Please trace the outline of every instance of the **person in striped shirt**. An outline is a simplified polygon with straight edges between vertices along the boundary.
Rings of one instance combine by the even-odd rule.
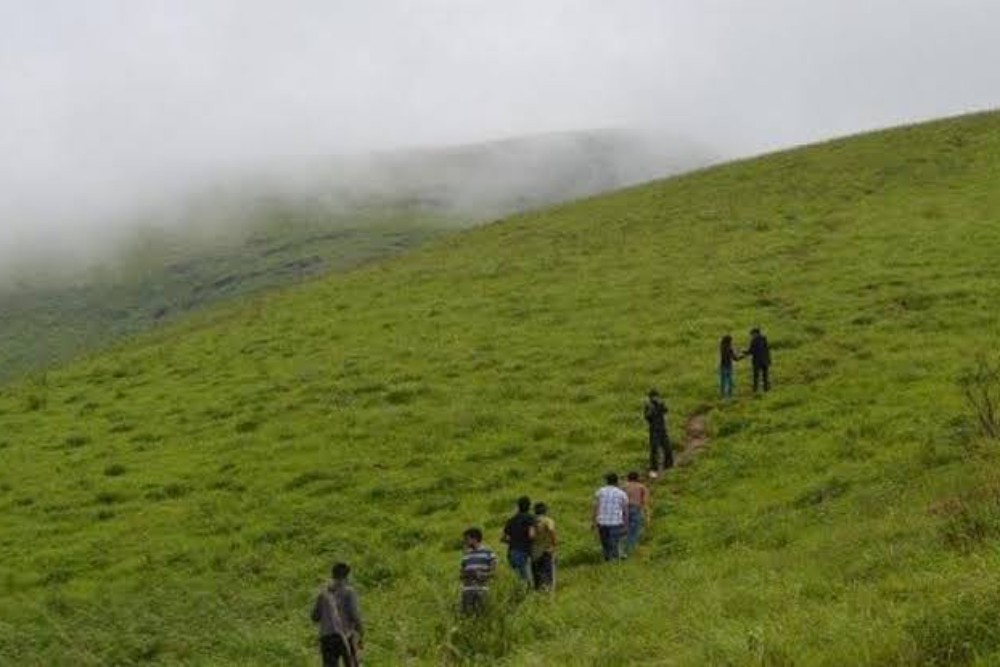
[[[497,566],[497,558],[494,552],[488,547],[482,544],[483,536],[482,530],[478,528],[469,528],[463,533],[464,553],[461,562],[460,578],[462,585],[461,608],[462,613],[466,615],[473,615],[481,613],[485,608],[485,603],[490,581],[495,573]]]

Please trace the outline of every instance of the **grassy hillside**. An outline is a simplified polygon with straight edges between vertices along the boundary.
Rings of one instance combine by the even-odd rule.
[[[995,355],[999,312],[1000,115],[987,114],[864,136],[735,164],[533,214],[441,239],[400,258],[196,318],[47,376],[2,390],[0,408],[0,663],[25,665],[184,664],[239,665],[316,664],[308,613],[316,586],[336,558],[353,563],[369,621],[369,664],[646,665],[824,665],[993,664],[1000,660],[1000,461],[996,444],[978,437],[954,382],[980,352]],[[657,486],[655,523],[638,557],[618,567],[599,564],[597,542],[588,529],[589,498],[605,469],[639,467],[645,457],[640,402],[649,385],[658,386],[672,408],[674,432],[685,415],[708,408],[713,442],[701,458]],[[516,601],[506,569],[496,592],[504,612],[477,626],[456,622],[458,535],[469,524],[484,525],[492,543],[515,498],[523,492],[547,501],[563,532],[558,595]],[[758,401],[747,396],[745,368],[740,370],[737,401],[722,406],[715,398],[715,351],[719,335],[761,325],[772,341],[774,392]]]
[[[95,269],[84,271],[26,257],[13,258],[14,267],[0,263],[0,382],[46,369],[216,303],[229,301],[398,254],[443,234],[500,216],[561,202],[706,164],[709,155],[701,148],[675,139],[668,147],[653,146],[624,131],[596,130],[529,136],[455,147],[389,152],[362,157],[298,162],[267,173],[224,182],[179,203],[174,222],[152,221]]]
[[[64,277],[50,278],[45,265],[32,275],[0,285],[0,382],[39,372],[135,334],[182,319],[193,312],[221,302],[236,301],[267,290],[287,286],[323,274],[348,270],[364,263],[390,257],[473,222],[469,219],[457,220],[444,215],[412,211],[404,207],[367,207],[345,213],[284,204],[260,209],[236,228],[208,237],[191,229],[144,231],[103,266]]]

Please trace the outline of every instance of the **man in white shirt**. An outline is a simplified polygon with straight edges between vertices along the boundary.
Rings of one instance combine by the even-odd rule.
[[[618,474],[611,472],[605,476],[606,485],[600,488],[595,494],[592,525],[597,529],[599,534],[605,561],[621,559],[620,543],[627,530],[628,522],[628,496],[618,485]]]

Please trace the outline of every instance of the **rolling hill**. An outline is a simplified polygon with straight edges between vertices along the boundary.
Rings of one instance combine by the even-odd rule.
[[[981,435],[956,383],[980,357],[996,360],[1000,285],[1000,114],[982,114],[844,139],[748,160],[526,214],[433,240],[413,252],[236,305],[213,308],[84,360],[0,390],[0,662],[23,665],[189,664],[236,665],[315,664],[314,631],[307,616],[316,588],[335,559],[352,563],[368,620],[370,664],[627,665],[838,665],[993,664],[1000,659],[1000,458],[998,443]],[[692,465],[673,471],[656,486],[654,522],[637,556],[618,566],[603,564],[589,524],[590,497],[605,470],[640,467],[646,455],[641,397],[654,384],[667,397],[675,439],[687,415],[705,414],[712,442]],[[467,525],[482,525],[492,546],[516,496],[546,500],[561,530],[559,590],[554,597],[518,596],[506,568],[499,574],[494,613],[478,624],[456,619],[459,535]],[[739,370],[735,401],[716,399],[716,345],[726,331],[739,338],[759,324],[772,341],[774,391],[757,399],[748,395],[745,368]]]
[[[230,177],[174,203],[136,213],[132,232],[124,234],[119,247],[86,266],[74,267],[72,262],[40,259],[29,253],[0,264],[0,382],[49,368],[216,303],[232,301],[401,253],[433,238],[507,214],[561,202],[707,164],[707,151],[679,140],[652,143],[642,135],[618,130],[594,130],[517,137],[499,141],[431,149],[413,149],[342,158],[288,160],[267,170]]]

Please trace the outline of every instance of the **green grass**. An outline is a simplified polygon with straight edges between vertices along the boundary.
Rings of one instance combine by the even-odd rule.
[[[994,664],[1000,660],[1000,455],[995,444],[976,437],[955,382],[979,353],[996,351],[999,305],[1000,115],[986,114],[858,137],[734,164],[528,215],[442,239],[400,258],[259,299],[249,306],[213,310],[88,360],[2,390],[0,414],[0,662],[24,665],[172,664],[213,665],[315,664],[314,639],[307,615],[317,585],[335,559],[352,562],[369,621],[370,664],[647,665],[829,665]],[[656,519],[638,557],[618,568],[602,565],[588,523],[589,498],[605,469],[641,466],[645,451],[640,399],[655,384],[671,405],[675,435],[684,415],[710,404],[711,448],[656,489]],[[513,500],[524,492],[547,502],[562,531],[560,590],[554,598],[518,597],[503,570],[493,615],[474,626],[456,621],[458,535],[470,523],[484,526],[493,544]],[[747,396],[746,369],[740,368],[738,401],[722,406],[715,399],[715,345],[726,331],[739,336],[758,323],[772,340],[775,391],[758,401]]]
[[[316,207],[281,204],[260,207],[246,220],[209,234],[193,229],[146,231],[137,234],[119,255],[102,266],[57,279],[45,274],[52,268],[43,265],[19,281],[6,280],[0,287],[0,382],[41,372],[136,334],[175,321],[214,304],[244,300],[256,294],[400,254],[434,238],[472,224],[471,218],[459,219],[442,213],[418,212],[396,203],[382,206],[370,205],[343,212]]]

